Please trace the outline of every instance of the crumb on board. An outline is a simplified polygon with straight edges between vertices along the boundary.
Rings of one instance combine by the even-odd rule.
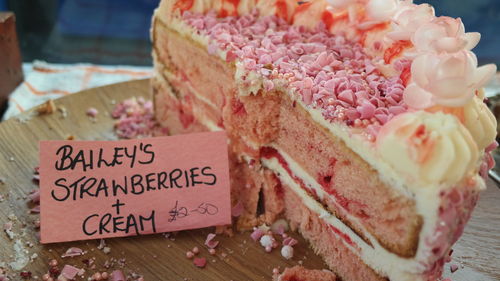
[[[40,105],[35,109],[38,114],[40,115],[51,114],[55,112],[56,108],[54,101],[51,98],[44,103]]]
[[[91,107],[87,109],[86,114],[88,116],[92,118],[96,118],[99,112],[96,108],[92,107]]]
[[[117,120],[115,124],[115,132],[119,138],[126,139],[140,138],[165,135],[168,135],[168,130],[160,126],[154,117],[153,106],[152,101],[146,100],[142,97],[134,97],[117,103],[111,115],[111,117]]]

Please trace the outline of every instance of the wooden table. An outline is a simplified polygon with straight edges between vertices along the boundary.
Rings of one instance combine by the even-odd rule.
[[[124,272],[135,272],[144,276],[147,281],[166,280],[242,280],[271,280],[272,268],[296,265],[300,261],[309,268],[325,268],[323,261],[311,251],[301,238],[292,261],[285,261],[276,249],[270,254],[265,253],[262,247],[251,240],[248,233],[238,234],[231,238],[217,237],[221,242],[215,257],[210,256],[203,244],[209,230],[185,231],[177,234],[174,241],[161,235],[110,239],[106,241],[112,251],[107,255],[97,248],[99,241],[90,241],[40,245],[35,238],[35,229],[32,223],[39,215],[29,214],[30,204],[25,196],[37,186],[32,180],[33,168],[38,164],[38,140],[64,139],[70,135],[82,140],[111,140],[116,138],[113,132],[113,120],[108,116],[115,103],[133,96],[143,96],[150,99],[148,80],[139,80],[89,90],[56,100],[54,104],[67,108],[67,117],[63,118],[60,112],[34,117],[25,122],[20,122],[16,117],[0,124],[0,177],[5,178],[5,183],[0,185],[0,193],[5,199],[0,205],[0,227],[15,215],[18,221],[14,226],[14,232],[28,251],[30,256],[35,252],[38,256],[23,269],[40,276],[48,270],[48,260],[57,259],[60,264],[70,264],[82,268],[86,268],[81,260],[95,258],[96,269],[87,271],[86,277],[95,270],[104,270],[101,266],[112,258],[119,259],[125,258]],[[462,238],[454,247],[454,263],[460,266],[459,270],[450,275],[449,264],[445,269],[446,275],[457,281],[500,280],[500,190],[489,180],[488,190],[484,192]],[[15,243],[2,232],[0,236],[0,262],[9,263],[13,259]],[[201,255],[209,259],[206,269],[198,269],[185,256],[186,251],[197,245],[201,250]],[[79,247],[89,252],[85,256],[61,259],[61,255],[70,247]],[[97,122],[93,122],[85,113],[90,106],[99,110]],[[31,248],[26,246],[26,241],[35,244]],[[20,116],[23,118],[31,114],[27,112]],[[21,279],[17,271],[15,280]]]

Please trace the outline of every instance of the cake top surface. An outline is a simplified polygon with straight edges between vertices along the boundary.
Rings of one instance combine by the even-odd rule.
[[[496,121],[483,102],[482,87],[496,71],[495,64],[478,67],[476,55],[470,50],[480,41],[479,33],[466,33],[461,20],[443,16],[436,18],[433,7],[426,4],[416,5],[410,1],[388,0],[313,0],[300,4],[291,0],[170,0],[167,6],[168,15],[180,18],[199,34],[208,38],[208,53],[218,53],[228,62],[235,62],[237,67],[237,80],[244,91],[256,93],[260,90],[286,89],[310,110],[319,112],[325,120],[333,124],[344,123],[352,135],[362,136],[397,171],[413,176],[413,180],[426,184],[423,174],[431,168],[441,170],[428,180],[438,184],[454,184],[459,180],[445,175],[450,160],[465,163],[456,167],[460,178],[471,177],[480,170],[484,173],[492,165],[487,155],[495,140]],[[391,144],[402,144],[401,152],[406,155],[391,158]],[[400,165],[401,158],[418,165]],[[446,133],[440,132],[442,128],[434,124],[447,124]],[[407,126],[408,119],[417,126]],[[434,157],[421,157],[421,155],[439,155]],[[410,166],[417,171],[407,171]]]
[[[396,115],[407,111],[407,107],[403,101],[404,81],[398,76],[387,78],[378,71],[371,58],[364,52],[361,44],[347,40],[344,36],[331,34],[322,23],[313,29],[290,25],[284,20],[275,16],[258,17],[257,12],[238,17],[230,17],[218,18],[215,12],[200,14],[185,12],[183,16],[184,21],[212,39],[208,49],[209,53],[215,53],[218,49],[226,51],[226,61],[231,62],[237,58],[242,61],[244,70],[256,72],[267,78],[263,85],[264,89],[268,91],[273,90],[275,86],[272,80],[286,80],[291,90],[299,94],[305,104],[321,110],[324,118],[330,121],[341,121],[349,126],[364,127],[375,136],[379,127]],[[408,67],[409,60],[399,60],[396,64],[398,68]],[[252,81],[247,77],[242,77],[249,85]]]

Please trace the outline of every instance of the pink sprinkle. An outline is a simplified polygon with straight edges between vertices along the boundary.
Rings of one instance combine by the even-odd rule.
[[[498,142],[494,141],[494,142],[490,144],[490,145],[485,148],[485,152],[488,153],[492,151],[498,147],[499,146]]]
[[[240,217],[244,210],[244,207],[240,200],[238,201],[236,205],[231,209],[231,213],[233,217]]]
[[[226,62],[231,62],[235,61],[238,57],[235,52],[231,51],[228,51],[226,55]]]
[[[269,80],[265,80],[263,83],[263,88],[264,86],[265,91],[270,91],[274,89],[274,84],[273,82]]]
[[[373,118],[376,107],[371,103],[367,101],[366,100],[363,104],[363,105],[357,107],[358,112],[361,114],[361,118],[364,119],[368,119]]]
[[[298,244],[298,240],[295,239],[291,237],[288,237],[284,239],[282,243],[283,245],[294,246],[297,244]]]
[[[454,264],[451,264],[450,267],[450,271],[453,273],[459,269],[458,265]]]
[[[112,281],[126,281],[126,279],[122,271],[120,270],[115,270],[111,273]]]
[[[64,258],[67,257],[71,257],[80,256],[84,254],[83,250],[79,248],[75,247],[69,247],[66,252],[60,257]]]
[[[31,202],[36,203],[38,203],[40,200],[40,190],[38,189],[36,189],[32,191],[33,192],[29,194],[28,197],[31,201]]]
[[[190,259],[194,257],[195,254],[191,251],[187,251],[189,252],[186,252],[186,258]]]
[[[7,231],[11,231],[13,226],[13,223],[12,222],[8,222],[4,224],[4,230]]]
[[[209,249],[209,254],[211,255],[215,255],[216,254],[216,250],[214,249]]]
[[[156,121],[154,117],[153,106],[151,101],[146,101],[142,98],[130,98],[116,105],[112,113],[112,117],[119,120],[115,124],[115,131],[119,138],[128,139],[143,137],[152,137],[158,135],[164,135],[168,133],[166,128],[162,128]]]
[[[73,280],[77,275],[80,271],[80,269],[70,265],[65,265],[62,270],[61,272],[61,276],[70,280]]]
[[[217,235],[213,233],[209,233],[211,234],[208,234],[206,239],[205,244],[208,248],[212,249],[216,247],[219,243],[219,241],[215,241],[213,240],[216,236]]]
[[[198,254],[199,252],[199,248],[195,246],[196,247],[193,247],[192,251],[194,254]]]
[[[361,119],[371,125],[374,116],[382,125],[396,115],[408,111],[407,107],[403,102],[402,96],[405,87],[399,77],[387,78],[382,75],[372,61],[371,57],[365,53],[361,44],[351,41],[340,35],[331,34],[324,25],[318,25],[314,30],[291,25],[275,16],[260,17],[256,12],[244,16],[219,18],[216,13],[201,14],[185,12],[182,19],[201,34],[210,37],[209,52],[214,54],[219,50],[227,52],[227,61],[239,60],[247,71],[259,70],[263,78],[263,88],[268,91],[274,89],[273,80],[277,79],[288,81],[288,87],[298,93],[302,101],[308,106],[319,109],[327,120],[344,122],[349,126],[353,126],[356,119]],[[394,63],[396,70],[401,71],[412,65],[410,60],[401,60]],[[386,113],[377,112],[377,109],[387,109]],[[341,109],[349,114],[339,114]],[[379,41],[375,46],[382,47]]]
[[[255,241],[259,241],[261,237],[265,234],[261,229],[257,228],[250,234],[251,238]]]
[[[91,107],[87,109],[86,114],[91,117],[95,118],[98,114],[98,110],[95,108]]]
[[[205,267],[207,262],[206,258],[194,258],[193,263],[196,266],[200,268],[204,268]]]

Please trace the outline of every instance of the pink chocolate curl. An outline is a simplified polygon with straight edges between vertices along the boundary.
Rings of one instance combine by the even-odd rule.
[[[211,234],[208,234],[206,239],[205,244],[208,248],[212,249],[216,247],[219,243],[219,241],[215,241],[213,240],[216,236],[217,235],[213,233],[209,233]]]
[[[80,271],[80,269],[70,265],[65,265],[62,270],[60,276],[70,280],[76,279],[75,278]]]
[[[122,271],[120,270],[114,270],[111,274],[112,281],[126,281],[126,279]]]

